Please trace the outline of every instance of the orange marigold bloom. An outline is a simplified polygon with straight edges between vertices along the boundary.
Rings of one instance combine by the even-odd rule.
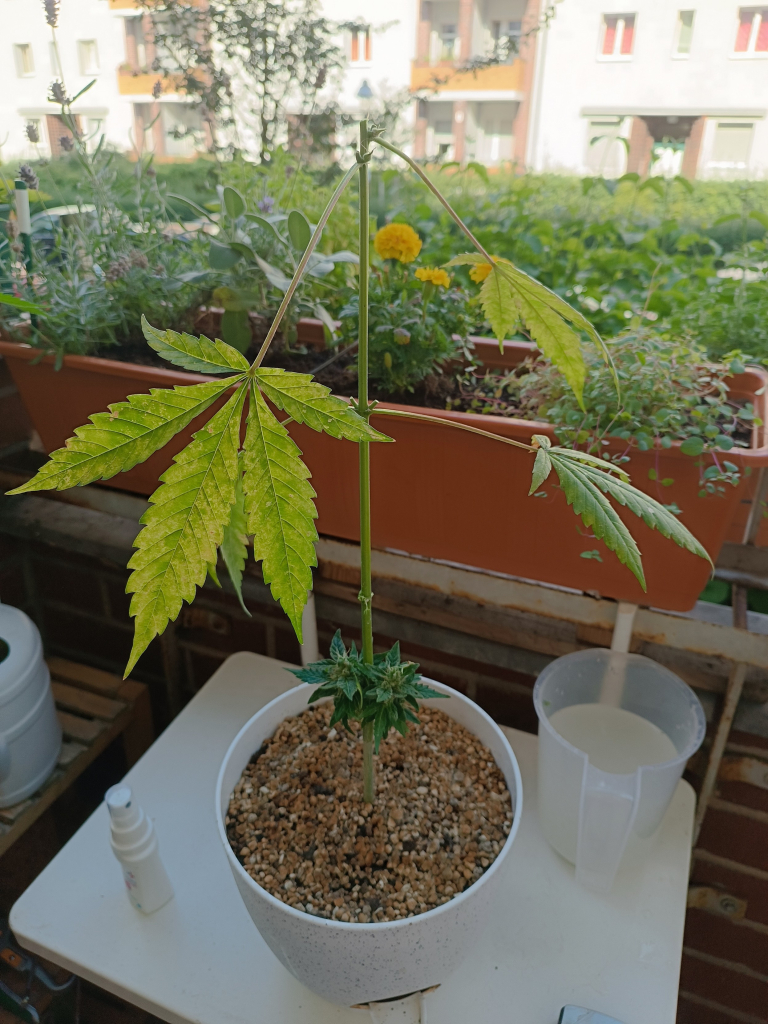
[[[445,270],[438,268],[423,267],[419,268],[415,271],[415,277],[420,281],[443,287],[448,288],[450,284],[450,278],[448,274]]]
[[[469,275],[471,280],[477,283],[480,283],[488,277],[492,269],[492,265],[486,262],[473,265],[469,271]],[[494,262],[498,262],[498,257],[492,257]]]
[[[409,263],[416,259],[422,247],[422,242],[415,230],[407,224],[399,223],[391,223],[386,225],[377,232],[374,238],[374,247],[378,255],[383,259],[395,259],[403,263]]]

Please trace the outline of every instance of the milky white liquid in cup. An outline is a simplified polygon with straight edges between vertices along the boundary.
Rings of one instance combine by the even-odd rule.
[[[574,705],[559,709],[548,719],[553,729],[569,743],[587,754],[591,765],[606,772],[624,775],[634,773],[640,766],[658,764],[675,758],[678,752],[671,740],[663,731],[643,717],[615,706],[593,703]],[[555,777],[540,781],[539,817],[544,834],[552,846],[571,863],[576,863],[581,783],[581,772],[578,778],[558,781]]]
[[[591,765],[603,771],[618,774],[633,774],[640,766],[657,764],[676,758],[677,751],[672,741],[660,728],[641,716],[621,708],[595,703],[587,703],[561,708],[549,718],[549,722],[558,734],[571,744],[587,754]]]

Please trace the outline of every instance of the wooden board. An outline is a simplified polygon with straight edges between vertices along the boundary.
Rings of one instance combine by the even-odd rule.
[[[148,691],[146,686],[133,680],[124,681],[117,676],[60,658],[50,658],[48,663],[52,679],[52,688],[63,733],[63,740],[56,768],[38,791],[30,797],[11,807],[0,809],[0,857],[77,778],[115,738],[122,736],[128,767],[132,766],[154,739]]]

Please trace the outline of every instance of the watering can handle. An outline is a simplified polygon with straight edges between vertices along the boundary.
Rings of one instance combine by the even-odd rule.
[[[10,747],[4,738],[0,735],[0,782],[4,780],[10,773],[11,767],[11,762]]]
[[[586,762],[582,786],[579,818],[576,869],[576,879],[586,887],[595,891],[606,893],[610,891],[636,816],[640,794],[641,774],[639,770],[634,776],[609,775]]]

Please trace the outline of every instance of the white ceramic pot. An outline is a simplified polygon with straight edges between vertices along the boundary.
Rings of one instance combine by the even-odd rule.
[[[503,848],[489,869],[469,888],[442,906],[412,918],[369,924],[347,923],[315,917],[295,909],[278,900],[250,878],[231,849],[224,824],[231,794],[251,756],[272,735],[283,720],[305,711],[312,687],[304,683],[273,700],[248,721],[231,743],[220,770],[216,793],[216,812],[220,837],[239,892],[259,932],[282,964],[307,987],[331,1002],[347,1006],[397,997],[441,983],[469,952],[492,907],[501,882],[502,869],[517,832],[522,810],[522,782],[516,758],[504,734],[487,714],[466,697],[447,686],[425,678],[426,683],[451,697],[449,701],[437,699],[423,701],[424,706],[436,706],[469,730],[491,750],[510,790],[514,815],[511,831]]]
[[[7,656],[0,662],[0,808],[12,806],[35,792],[53,771],[58,759],[62,735],[50,686],[50,673],[44,660],[39,632],[33,622],[19,609],[0,604],[0,637],[8,646]]]

